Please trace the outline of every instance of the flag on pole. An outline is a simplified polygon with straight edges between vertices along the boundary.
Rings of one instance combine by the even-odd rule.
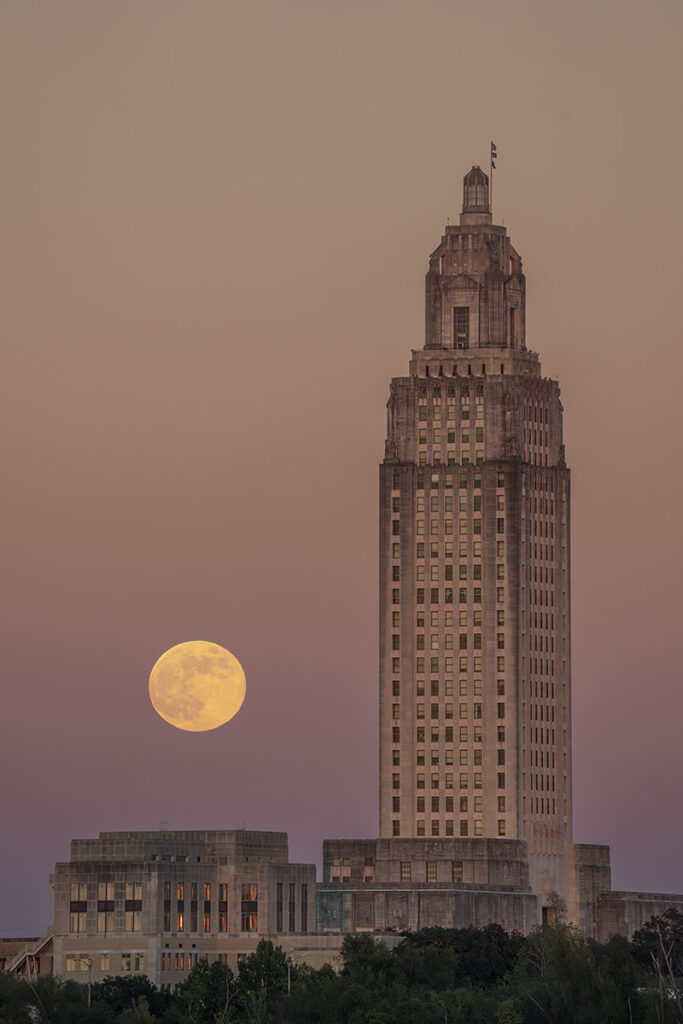
[[[491,140],[491,167],[495,169],[495,161],[498,157],[496,144]]]

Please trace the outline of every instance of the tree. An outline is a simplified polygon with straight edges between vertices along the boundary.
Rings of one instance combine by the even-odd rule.
[[[107,977],[101,982],[93,983],[91,989],[91,999],[93,1006],[98,1002],[103,1002],[112,1008],[117,1015],[127,1009],[135,1007],[140,999],[144,997],[153,1016],[161,1015],[170,1004],[171,1000],[170,995],[158,989],[146,976],[136,974],[128,976],[113,976]]]
[[[666,950],[675,974],[683,977],[683,914],[674,908],[670,908],[661,915],[652,917],[648,923],[634,933],[632,941],[635,958],[644,967],[650,969],[653,965],[653,958],[661,962],[663,957],[662,948]]]
[[[670,1020],[683,1024],[683,916],[675,908],[671,908],[659,917],[654,917],[641,929],[635,932],[633,938],[633,945],[636,957],[645,970],[651,969],[656,979],[655,991],[651,991],[651,998],[658,1004],[658,1016],[661,1021]]]
[[[31,1024],[30,1006],[32,995],[31,990],[27,982],[8,973],[0,972],[0,1024]]]
[[[79,1024],[87,1018],[87,995],[85,986],[71,980],[63,980],[53,975],[43,975],[34,982],[29,983],[30,989],[31,1019],[38,1024]]]
[[[232,998],[235,992],[234,976],[228,966],[216,961],[210,964],[203,958],[195,965],[185,981],[178,988],[175,994],[174,1002],[186,1015],[186,1019],[195,1024],[225,1024],[230,1016]]]
[[[524,1020],[530,1024],[604,1024],[621,1022],[628,1019],[626,1001],[609,973],[599,971],[591,945],[577,929],[566,924],[539,929],[527,937],[518,964],[512,977],[512,985],[516,999],[524,1008]]]
[[[151,1015],[148,1002],[145,996],[141,996],[138,1000],[136,1006],[125,1010],[117,1017],[117,1024],[154,1024],[155,1018]]]

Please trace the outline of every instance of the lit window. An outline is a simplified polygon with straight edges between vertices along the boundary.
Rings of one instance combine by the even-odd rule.
[[[242,883],[241,890],[241,932],[254,932],[258,931],[258,887],[256,883]]]

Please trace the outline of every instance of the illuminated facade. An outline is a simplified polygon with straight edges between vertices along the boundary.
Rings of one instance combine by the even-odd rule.
[[[426,282],[426,335],[424,347],[413,351],[408,376],[391,380],[385,457],[380,469],[380,837],[506,837],[527,843],[532,887],[542,897],[552,889],[568,897],[568,861],[571,838],[571,762],[569,568],[569,479],[562,438],[562,409],[558,384],[542,375],[538,355],[526,348],[524,273],[504,227],[492,224],[488,177],[476,166],[465,176],[461,223],[448,228],[430,259]]]

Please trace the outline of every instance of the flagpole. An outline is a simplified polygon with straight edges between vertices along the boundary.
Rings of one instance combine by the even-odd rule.
[[[498,155],[496,146],[492,139],[490,141],[490,174],[489,178],[490,184],[489,196],[491,212],[493,212],[493,171],[495,168],[495,162],[494,162]]]

